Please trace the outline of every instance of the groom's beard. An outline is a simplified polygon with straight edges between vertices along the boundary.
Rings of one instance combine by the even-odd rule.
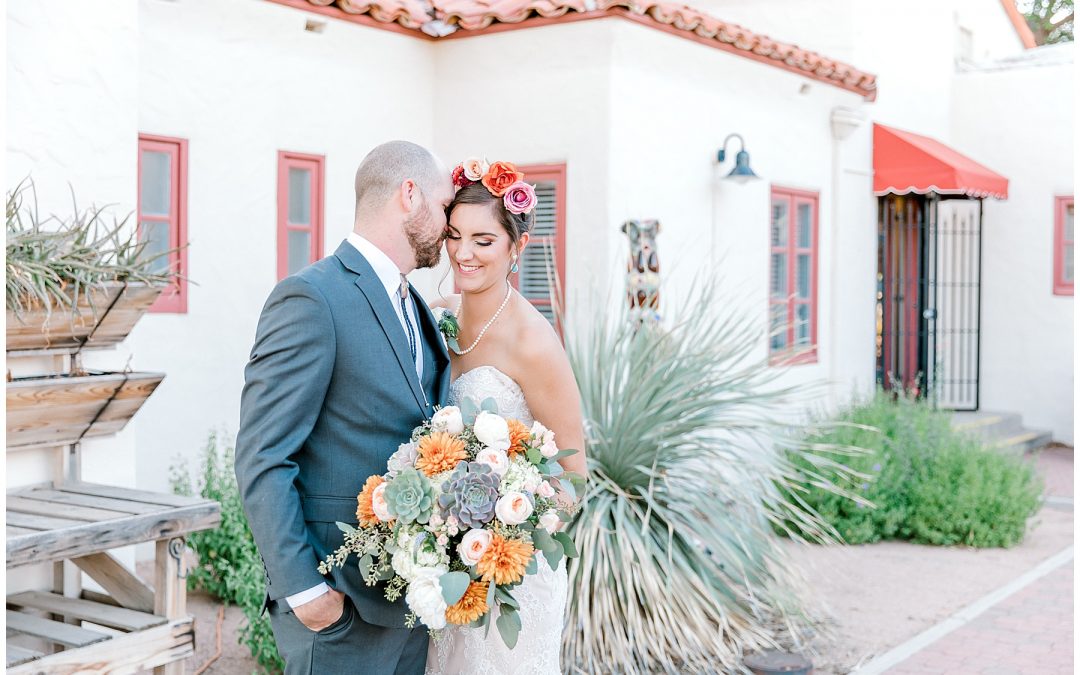
[[[416,268],[420,269],[436,267],[440,261],[444,233],[428,234],[430,224],[432,217],[431,211],[425,200],[421,209],[413,216],[407,219],[404,226],[404,231],[415,256]]]

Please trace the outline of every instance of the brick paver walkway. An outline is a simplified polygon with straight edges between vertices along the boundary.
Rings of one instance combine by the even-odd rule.
[[[1034,582],[977,617],[969,623],[950,633],[886,672],[890,675],[927,675],[931,674],[968,675],[1071,675],[1073,671],[1073,571],[1071,561]]]
[[[984,612],[971,621],[926,647],[887,671],[887,675],[1071,675],[1074,671],[1073,638],[1073,563],[1069,561]],[[1059,497],[1073,497],[1072,467],[1074,454],[1071,448],[1051,448],[1040,454],[1036,463],[1045,480],[1046,494]]]

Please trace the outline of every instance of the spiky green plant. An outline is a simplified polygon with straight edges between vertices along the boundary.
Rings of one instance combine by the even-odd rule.
[[[581,515],[569,528],[582,556],[569,564],[571,596],[564,642],[564,662],[582,673],[741,672],[743,654],[772,646],[802,648],[817,624],[817,611],[803,601],[799,573],[787,562],[781,541],[771,529],[786,523],[794,536],[833,541],[837,533],[811,510],[776,487],[811,482],[858,499],[849,488],[862,478],[844,466],[842,456],[859,450],[834,446],[826,452],[801,442],[794,413],[820,392],[778,385],[782,370],[769,367],[763,354],[766,336],[752,317],[718,298],[719,279],[707,277],[663,325],[635,318],[630,309],[612,310],[587,322],[568,322],[567,347],[581,392],[587,427],[590,481]],[[791,462],[782,447],[807,457],[813,478]]]
[[[153,256],[143,255],[147,241],[138,241],[135,230],[127,225],[128,217],[106,224],[106,208],[93,207],[83,210],[79,208],[72,194],[73,214],[65,220],[54,216],[42,217],[38,211],[33,183],[27,180],[8,193],[6,201],[7,232],[6,249],[6,307],[20,317],[28,309],[42,309],[48,317],[54,309],[67,309],[77,314],[80,300],[84,298],[95,313],[92,294],[109,282],[128,281],[165,285],[178,275],[173,271],[162,273],[154,271],[155,262],[174,251],[167,251]],[[33,199],[30,204],[23,204],[27,191]]]

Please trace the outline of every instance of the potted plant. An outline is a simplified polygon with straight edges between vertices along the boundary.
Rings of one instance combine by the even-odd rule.
[[[171,251],[152,257],[144,254],[145,245],[127,226],[127,219],[105,224],[101,208],[77,209],[71,219],[40,218],[35,204],[24,208],[23,198],[27,191],[22,185],[8,194],[6,206],[7,224],[7,354],[32,355],[38,350],[65,351],[73,355],[66,373],[12,378],[9,371],[7,387],[7,446],[13,448],[70,444],[87,437],[111,435],[123,428],[164,378],[162,373],[118,372],[90,372],[81,368],[80,350],[115,345],[124,339],[140,317],[177,274],[157,272],[154,262]]]
[[[106,347],[121,342],[146,310],[177,275],[175,271],[157,272],[158,260],[172,251],[151,256],[145,254],[146,241],[139,242],[133,228],[127,227],[127,219],[105,224],[103,209],[92,207],[82,212],[77,207],[71,219],[40,218],[35,204],[23,206],[26,187],[21,185],[7,195],[6,299],[7,303],[7,350],[62,349],[76,350],[86,347]],[[29,196],[35,197],[30,183]]]

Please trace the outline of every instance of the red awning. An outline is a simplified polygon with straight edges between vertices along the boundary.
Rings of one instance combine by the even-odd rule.
[[[917,193],[962,194],[978,198],[991,197],[1007,199],[1008,179],[931,138],[874,123],[873,132],[873,160],[874,176],[873,187],[875,195]]]

